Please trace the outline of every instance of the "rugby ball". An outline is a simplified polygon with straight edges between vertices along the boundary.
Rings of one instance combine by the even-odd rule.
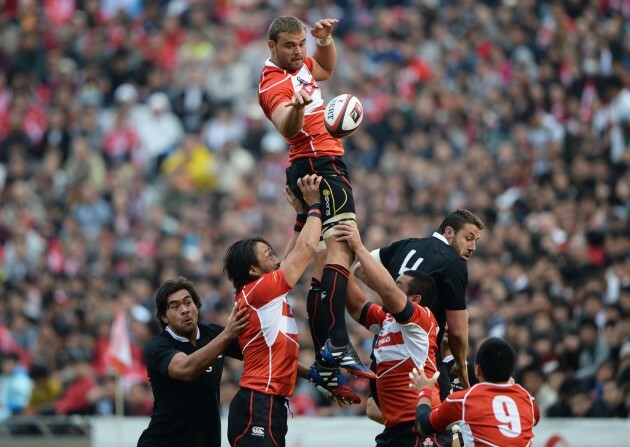
[[[336,138],[342,138],[350,135],[356,131],[362,123],[363,117],[363,108],[361,103],[358,98],[350,94],[342,94],[329,101],[324,112],[324,121],[325,127],[329,134]]]

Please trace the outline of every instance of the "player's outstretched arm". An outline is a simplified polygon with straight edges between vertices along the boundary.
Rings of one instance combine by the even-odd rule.
[[[271,116],[271,121],[284,138],[293,138],[302,128],[304,124],[305,107],[313,101],[309,94],[302,90],[298,90],[293,96],[290,101],[285,102],[276,107]]]
[[[336,50],[332,34],[334,26],[339,22],[338,19],[328,18],[316,21],[310,31],[312,36],[316,38],[317,46],[315,51],[312,56],[315,62],[312,72],[313,77],[318,81],[329,79],[332,75],[336,66],[337,58]]]
[[[380,296],[385,306],[392,314],[400,313],[405,307],[407,303],[407,297],[398,287],[387,270],[373,258],[371,254],[363,245],[361,241],[358,229],[354,226],[346,223],[340,223],[335,226],[335,236],[338,241],[346,241],[350,247],[355,253],[366,275],[370,280],[374,287],[375,292]]]
[[[249,323],[250,316],[247,312],[248,308],[238,309],[238,303],[236,303],[231,312],[225,328],[218,336],[205,346],[189,355],[182,352],[175,354],[171,360],[168,367],[168,373],[170,377],[176,380],[187,381],[191,381],[197,378],[212,365],[228,346],[230,342],[237,338],[240,333]]]
[[[284,274],[286,282],[293,287],[302,275],[314,256],[320,238],[321,230],[322,216],[320,204],[319,187],[322,177],[313,174],[302,177],[297,182],[305,201],[309,206],[309,212],[305,225],[296,240],[294,247],[289,254],[281,264],[281,268]]]
[[[470,387],[466,360],[468,345],[468,310],[450,310],[446,309],[446,317],[448,328],[448,341],[451,352],[454,357],[455,361],[452,371],[459,379],[461,384],[464,389]]]
[[[416,411],[416,430],[421,434],[425,436],[431,435],[437,431],[432,425],[430,420],[431,406],[431,396],[436,382],[440,374],[439,371],[435,373],[432,378],[428,378],[425,374],[423,368],[417,369],[415,367],[409,375],[411,381],[408,386],[418,391],[418,405]]]
[[[286,247],[283,259],[286,259],[293,249],[294,247],[300,232],[306,222],[308,212],[308,208],[293,192],[287,184],[284,191],[285,198],[289,204],[293,207],[296,212],[296,221],[293,234]]]

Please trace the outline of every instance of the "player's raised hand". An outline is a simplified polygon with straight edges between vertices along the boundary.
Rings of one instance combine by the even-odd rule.
[[[308,209],[304,202],[297,197],[288,185],[285,187],[284,194],[287,201],[295,210],[297,214],[308,214]]]
[[[313,100],[307,92],[303,90],[299,90],[295,92],[290,102],[286,103],[284,107],[292,107],[296,109],[303,109],[307,105],[313,102]]]
[[[298,179],[297,184],[303,196],[305,202],[310,206],[316,203],[320,203],[320,197],[319,188],[322,178],[322,177],[315,174],[310,174]]]
[[[339,21],[338,19],[330,18],[321,19],[316,22],[313,26],[310,31],[312,36],[318,39],[329,37],[332,33],[334,27]]]
[[[340,222],[335,225],[334,230],[334,235],[337,241],[345,241],[349,244],[350,249],[356,252],[358,250],[362,247],[362,243],[358,229],[356,226],[346,222]]]
[[[237,338],[240,333],[249,323],[250,316],[247,312],[247,306],[239,310],[240,300],[235,303],[230,314],[224,331],[229,338],[233,339]]]
[[[409,377],[412,381],[407,385],[411,388],[413,388],[418,392],[424,388],[433,388],[440,374],[439,371],[434,374],[432,378],[428,378],[425,374],[423,367],[418,371],[415,367],[410,374],[409,372]]]

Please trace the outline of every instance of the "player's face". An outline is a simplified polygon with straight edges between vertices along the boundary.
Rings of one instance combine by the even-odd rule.
[[[267,42],[271,51],[271,61],[277,66],[286,70],[293,71],[299,70],[303,65],[306,54],[306,44],[305,31],[298,34],[291,34],[283,32],[279,34],[277,43],[271,40]]]
[[[164,321],[178,335],[188,338],[196,336],[198,320],[198,310],[188,290],[183,289],[173,293],[167,297],[167,309]]]
[[[481,230],[472,224],[465,224],[460,230],[456,232],[451,228],[447,226],[446,237],[453,249],[466,261],[468,261],[476,249],[476,244],[480,237]]]
[[[256,254],[256,257],[258,261],[257,265],[252,267],[253,271],[252,272],[253,274],[258,275],[269,273],[276,270],[280,267],[280,261],[278,257],[272,248],[266,244],[261,242],[257,242],[254,249]]]

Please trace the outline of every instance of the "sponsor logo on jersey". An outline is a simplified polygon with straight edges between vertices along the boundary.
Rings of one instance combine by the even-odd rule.
[[[264,427],[257,426],[253,426],[251,432],[253,436],[263,437],[265,436],[264,431]]]

